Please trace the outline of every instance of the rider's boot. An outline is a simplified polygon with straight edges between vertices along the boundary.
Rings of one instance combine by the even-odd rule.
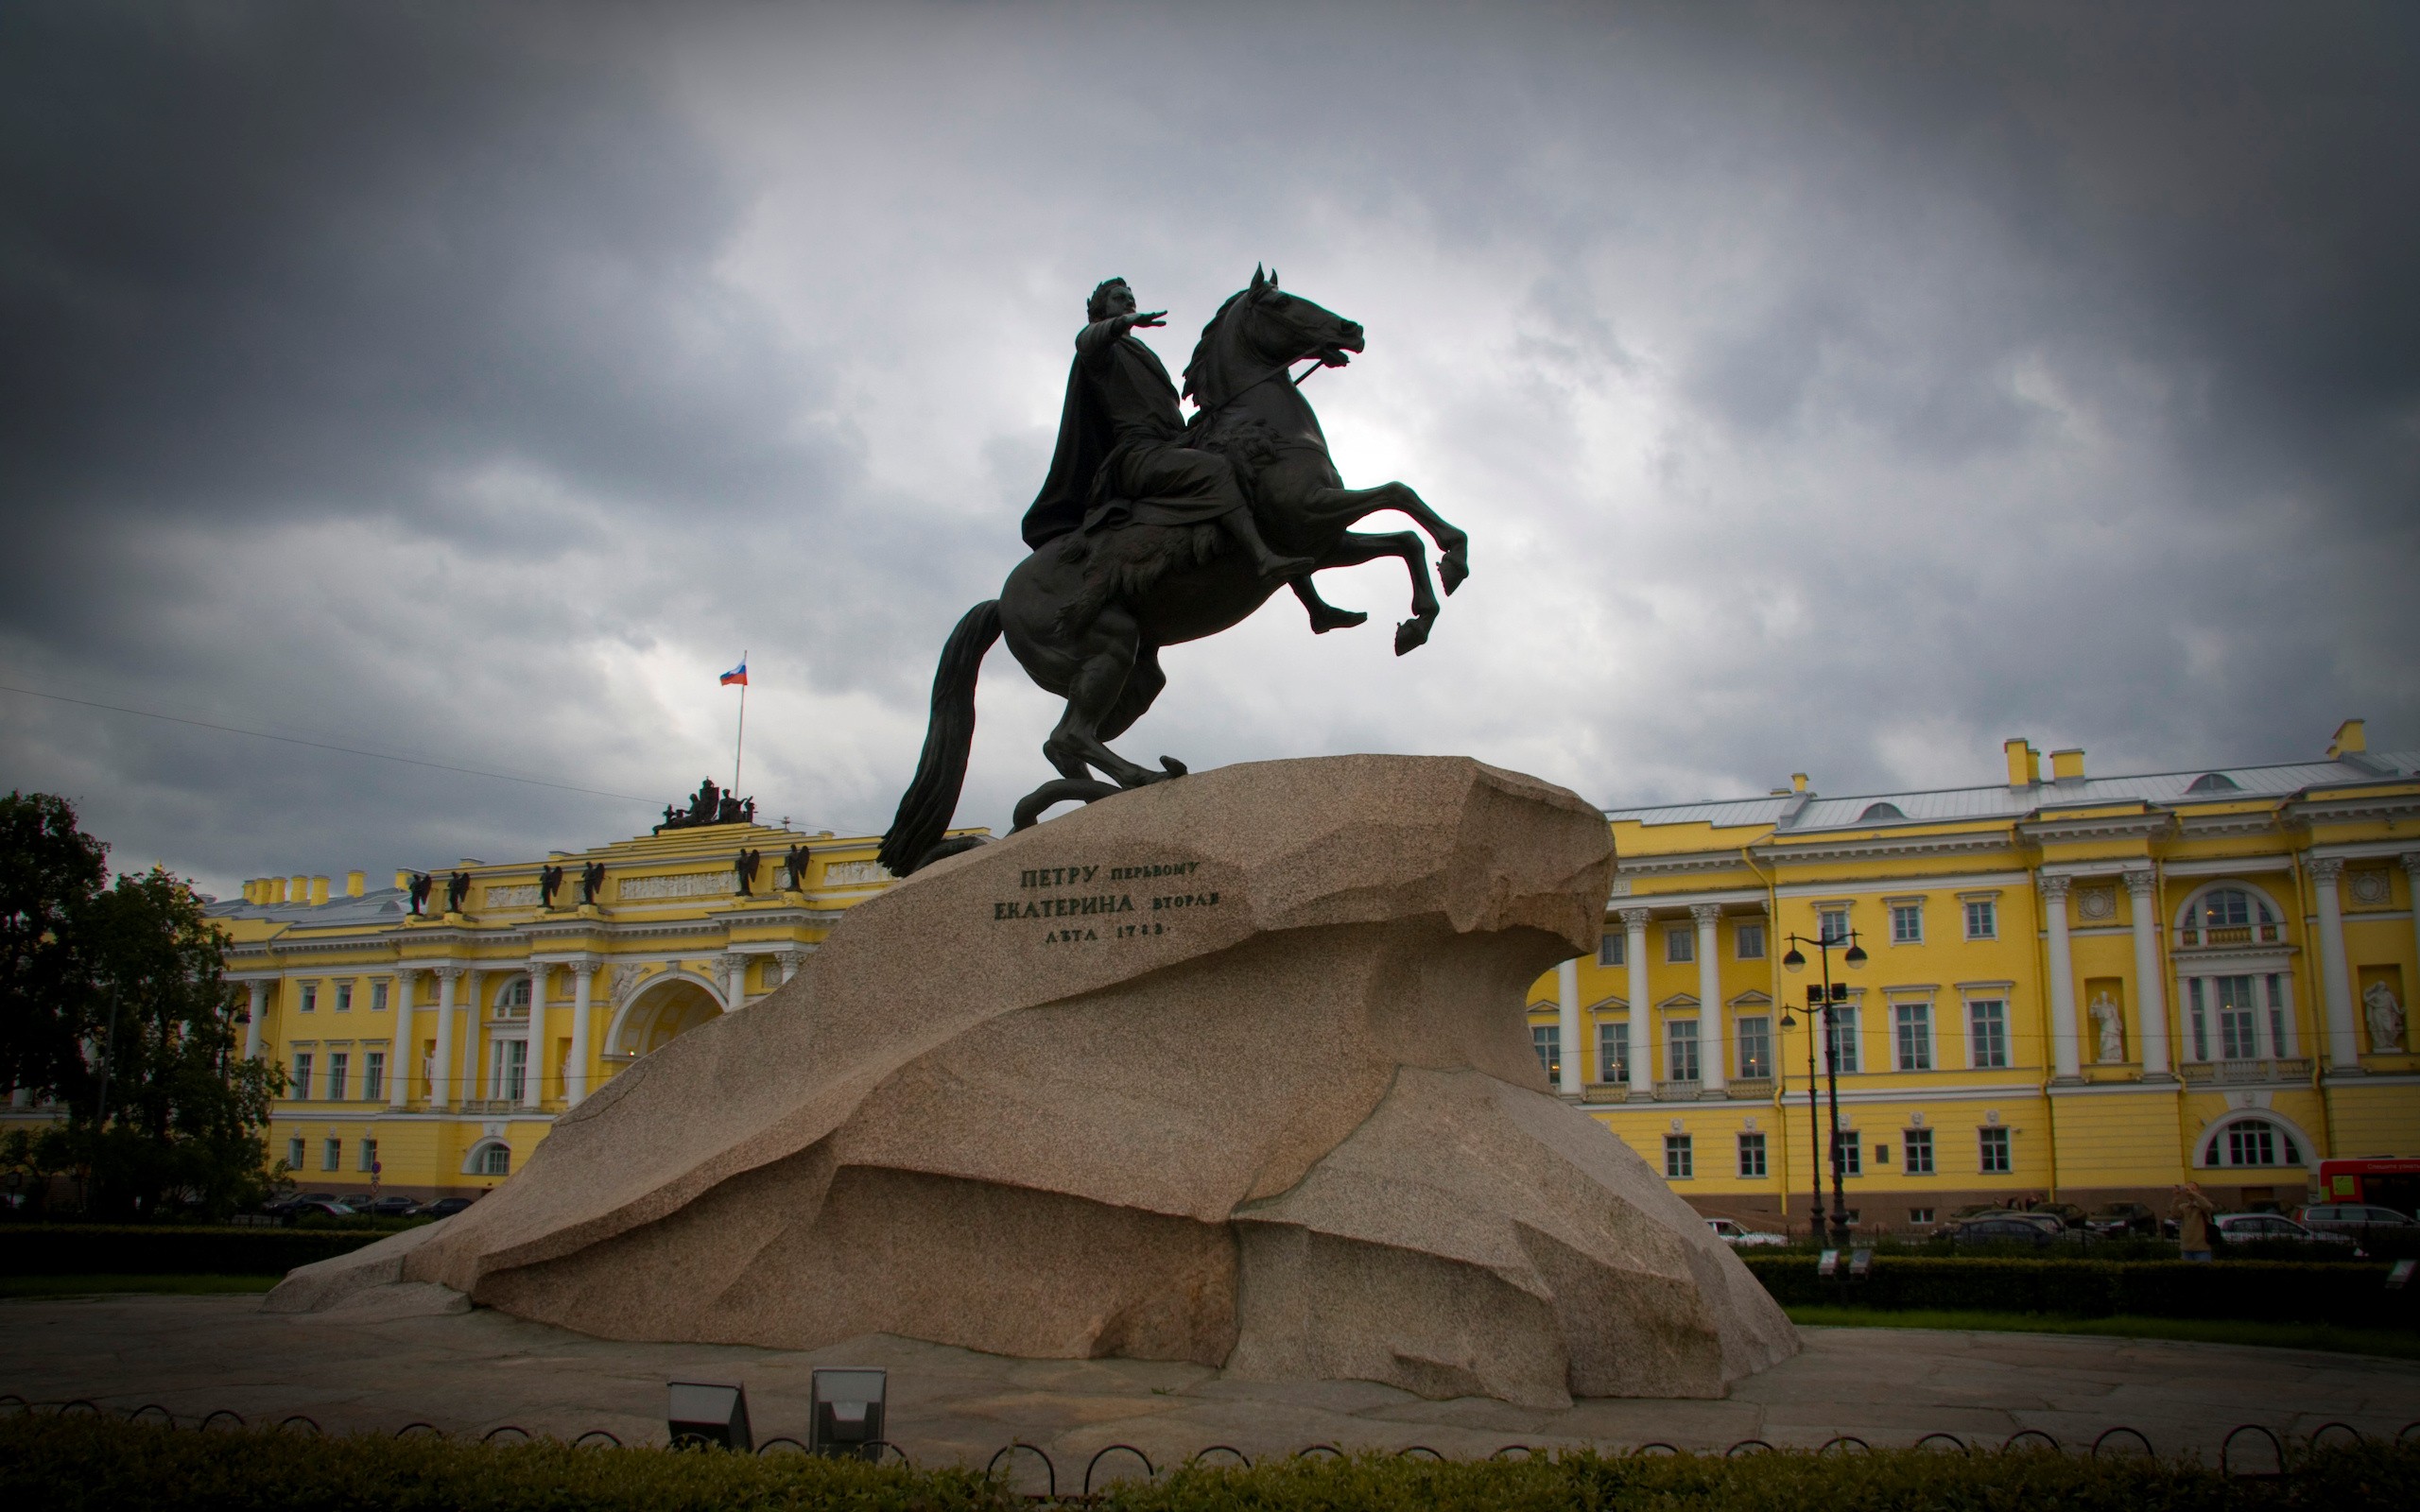
[[[1248,508],[1236,508],[1221,518],[1225,528],[1252,554],[1258,576],[1265,580],[1282,581],[1305,576],[1317,567],[1316,558],[1283,556],[1272,550],[1261,536]]]

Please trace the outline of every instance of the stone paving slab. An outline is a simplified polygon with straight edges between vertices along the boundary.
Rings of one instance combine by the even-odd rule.
[[[1324,1442],[1349,1449],[1426,1446],[1451,1456],[1482,1456],[1508,1443],[1720,1449],[1747,1438],[1808,1448],[1843,1434],[1878,1445],[1908,1444],[1933,1431],[1993,1446],[2030,1427],[2078,1448],[2118,1424],[2139,1429],[2159,1451],[2214,1457],[2226,1432],[2242,1422],[2303,1435],[2332,1420],[2389,1437],[2420,1417],[2420,1362],[2172,1341],[1908,1330],[1806,1329],[1806,1351],[1713,1400],[1594,1399],[1563,1410],[1526,1409],[1481,1398],[1438,1402],[1369,1382],[1244,1382],[1195,1365],[1125,1361],[1016,1360],[880,1334],[813,1351],[602,1340],[491,1311],[404,1317],[263,1314],[255,1297],[136,1297],[0,1301],[0,1391],[51,1402],[83,1397],[118,1412],[156,1401],[186,1419],[227,1407],[256,1422],[304,1413],[329,1431],[392,1431],[418,1420],[473,1437],[505,1424],[566,1438],[600,1428],[630,1443],[663,1443],[665,1383],[682,1378],[743,1383],[758,1437],[804,1436],[811,1369],[837,1364],[890,1369],[889,1435],[920,1463],[983,1462],[1013,1439],[1041,1445],[1070,1490],[1092,1457],[1113,1444],[1133,1444],[1162,1467],[1220,1443],[1258,1458]]]

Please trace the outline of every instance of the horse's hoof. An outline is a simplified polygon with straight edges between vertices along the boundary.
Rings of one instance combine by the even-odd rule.
[[[1397,624],[1393,651],[1399,657],[1427,642],[1431,621],[1424,618],[1414,618]]]
[[[1444,593],[1451,595],[1469,575],[1465,547],[1456,547],[1443,555],[1439,566],[1440,582]]]
[[[1329,613],[1312,616],[1311,627],[1314,634],[1323,634],[1332,630],[1357,627],[1365,623],[1369,616],[1365,611],[1334,610]]]
[[[1182,777],[1188,774],[1188,767],[1183,763],[1164,754],[1161,758],[1162,765],[1167,778]]]

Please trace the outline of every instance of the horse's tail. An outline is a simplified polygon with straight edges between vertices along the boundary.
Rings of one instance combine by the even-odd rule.
[[[953,629],[942,651],[933,685],[928,730],[917,768],[877,852],[882,866],[897,877],[910,875],[943,837],[961,792],[976,723],[975,695],[981,660],[1002,632],[998,600],[987,600],[972,608]]]

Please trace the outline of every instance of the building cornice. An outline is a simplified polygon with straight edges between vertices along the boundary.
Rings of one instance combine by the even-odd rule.
[[[1749,848],[1754,857],[1774,867],[1925,855],[1964,855],[2017,849],[2007,831],[1996,830],[1986,833],[1965,833],[1894,835],[1868,833],[1830,840],[1776,840]]]

